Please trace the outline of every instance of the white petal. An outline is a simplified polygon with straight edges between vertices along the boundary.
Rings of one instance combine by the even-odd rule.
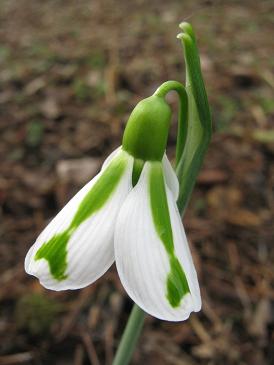
[[[97,181],[107,170],[106,166],[101,172],[82,188],[49,224],[40,235],[27,254],[25,261],[25,268],[26,272],[39,278],[42,285],[47,288],[55,290],[76,289],[89,285],[106,272],[114,260],[114,254],[113,239],[115,222],[121,205],[125,199],[132,187],[132,176],[133,158],[125,152],[121,152],[121,154],[126,154],[127,166],[115,189],[105,204],[89,217],[80,224],[72,233],[67,245],[67,265],[65,273],[67,277],[61,280],[56,280],[50,271],[50,267],[47,260],[43,258],[38,260],[34,259],[35,255],[41,246],[57,234],[69,229],[70,224],[81,202]]]
[[[172,192],[175,200],[177,201],[179,194],[179,184],[178,179],[174,170],[166,154],[167,153],[165,153],[162,160],[164,174],[166,183],[169,188]]]
[[[102,166],[101,170],[105,169],[106,167],[113,159],[118,153],[121,149],[121,146],[120,146],[116,148],[105,160]]]
[[[151,315],[160,319],[172,321],[179,321],[187,319],[192,311],[199,311],[201,307],[200,291],[196,273],[179,213],[173,196],[170,190],[166,187],[169,211],[173,234],[174,250],[177,257],[184,271],[189,286],[190,292],[182,298],[179,306],[174,308],[170,304],[167,298],[167,278],[170,271],[170,266],[167,252],[155,229],[150,204],[148,181],[150,166],[148,161],[145,165],[138,183],[129,194],[121,209],[116,223],[114,243],[116,264],[121,281],[125,289],[134,302]]]

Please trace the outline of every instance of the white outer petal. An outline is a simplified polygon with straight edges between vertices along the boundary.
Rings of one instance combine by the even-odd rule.
[[[121,146],[120,146],[116,148],[105,160],[102,166],[101,170],[105,169],[106,167],[113,159],[118,153],[121,149]]]
[[[181,321],[187,319],[192,311],[199,311],[201,307],[201,302],[199,286],[196,273],[179,213],[173,196],[166,185],[168,203],[173,234],[175,253],[183,268],[187,279],[190,290],[190,294],[184,296],[179,307],[173,308],[169,303],[166,297],[166,282],[170,267],[167,253],[162,242],[158,236],[154,226],[150,205],[150,199],[148,191],[148,183],[149,163],[146,163],[138,183],[129,194],[120,211],[116,224],[114,242],[116,265],[122,283],[129,296],[145,311],[153,316],[163,320],[176,321]]]
[[[172,191],[175,201],[177,201],[179,194],[179,184],[178,179],[174,170],[166,154],[167,153],[165,153],[162,160],[163,170],[164,171],[165,181],[170,190]]]
[[[55,234],[63,232],[69,225],[77,210],[79,205],[85,196],[101,175],[104,169],[80,190],[56,216],[43,231],[37,239],[35,243],[30,249],[25,260],[25,271],[30,274],[36,276],[44,287],[54,290],[77,289],[87,286],[104,274],[114,261],[114,254],[113,239],[115,222],[121,205],[132,188],[132,178],[133,158],[128,154],[128,165],[115,190],[110,198],[103,207],[82,223],[75,231],[72,235],[68,243],[67,250],[67,261],[68,265],[66,271],[68,276],[65,280],[59,281],[55,280],[49,270],[48,260],[42,259],[35,261],[34,258],[36,251]]]

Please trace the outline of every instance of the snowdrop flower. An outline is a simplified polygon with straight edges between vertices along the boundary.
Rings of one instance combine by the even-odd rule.
[[[177,177],[165,153],[171,113],[170,108],[163,98],[155,95],[140,102],[133,111],[126,126],[122,146],[113,152],[104,163],[100,172],[77,193],[44,230],[30,249],[25,260],[25,268],[26,272],[37,277],[45,288],[54,290],[77,289],[87,286],[102,276],[115,260],[120,279],[126,291],[133,301],[149,314],[163,320],[178,321],[187,319],[192,311],[199,311],[201,307],[200,291],[196,273],[176,202],[179,190]]]

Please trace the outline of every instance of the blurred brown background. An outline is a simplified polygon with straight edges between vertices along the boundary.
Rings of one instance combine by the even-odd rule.
[[[23,261],[27,250],[46,223],[74,193],[81,186],[97,172],[104,158],[119,144],[128,115],[139,100],[150,95],[164,81],[170,79],[184,81],[184,65],[180,43],[176,38],[179,21],[189,20],[195,28],[215,126],[214,136],[184,221],[198,268],[203,299],[203,310],[186,322],[173,324],[148,317],[132,364],[162,365],[235,364],[265,365],[274,363],[274,296],[273,281],[274,151],[274,59],[273,55],[274,1],[258,1],[136,0],[132,1],[118,0],[45,0],[0,0],[0,139],[1,265],[0,290],[0,364],[51,364],[86,365],[110,364],[132,304],[121,286],[114,267],[95,284],[81,291],[56,293],[42,289],[37,280],[24,274]],[[170,136],[170,157],[174,155],[177,96],[171,94],[169,100],[176,114]]]

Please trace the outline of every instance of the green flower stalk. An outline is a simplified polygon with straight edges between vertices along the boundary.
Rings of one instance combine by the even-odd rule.
[[[180,27],[184,32],[179,35],[183,45],[186,65],[186,87],[176,81],[169,81],[160,86],[153,95],[139,102],[130,116],[123,136],[122,145],[106,159],[99,174],[86,184],[57,215],[44,230],[30,249],[25,260],[25,268],[28,273],[37,277],[45,288],[55,290],[78,289],[89,285],[102,276],[115,261],[120,279],[127,293],[137,305],[134,308],[116,357],[114,361],[114,365],[127,365],[142,327],[145,312],[160,319],[171,321],[179,321],[186,320],[192,312],[198,312],[201,307],[200,291],[196,272],[180,215],[186,207],[210,139],[211,131],[211,120],[201,72],[197,47],[193,31],[189,24],[183,23]],[[180,103],[176,152],[176,174],[165,154],[171,118],[171,110],[165,99],[166,94],[173,89],[178,93]]]

